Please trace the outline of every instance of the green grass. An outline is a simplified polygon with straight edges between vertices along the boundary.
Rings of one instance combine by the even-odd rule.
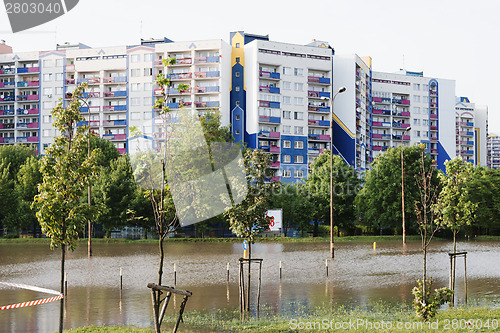
[[[286,332],[293,331],[302,325],[313,328],[305,331],[324,331],[328,328],[343,324],[347,329],[328,330],[328,331],[351,332],[472,332],[500,332],[500,308],[477,306],[446,308],[438,312],[438,316],[428,324],[422,323],[420,319],[416,318],[412,309],[408,306],[389,305],[382,303],[376,303],[365,309],[356,308],[336,307],[332,308],[326,305],[311,310],[304,307],[295,307],[293,313],[281,315],[274,315],[271,309],[262,309],[260,318],[241,320],[239,312],[218,310],[212,313],[190,312],[184,315],[184,322],[180,327],[179,331],[184,332]],[[130,333],[152,332],[152,330],[126,327],[98,327],[93,326],[65,331],[75,333]],[[172,315],[164,319],[164,331],[171,331],[175,319]],[[465,328],[466,322],[477,323],[478,319],[482,320],[483,329],[478,329],[472,326],[462,329],[458,326],[454,327],[454,323]],[[384,321],[384,329],[375,329],[375,325],[379,325]],[[499,327],[492,328],[494,318]],[[398,329],[397,324],[410,326]],[[483,327],[489,321],[490,328]],[[390,323],[393,329],[388,329]]]

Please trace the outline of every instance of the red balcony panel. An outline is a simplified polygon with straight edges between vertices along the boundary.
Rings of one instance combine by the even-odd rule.
[[[39,137],[37,136],[31,136],[27,138],[27,141],[30,142],[37,142],[39,141]]]

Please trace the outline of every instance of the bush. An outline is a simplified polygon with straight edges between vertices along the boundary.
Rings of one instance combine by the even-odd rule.
[[[426,300],[423,299],[423,280],[417,280],[418,286],[413,288],[412,293],[415,297],[414,302],[414,308],[415,308],[417,317],[421,317],[425,322],[435,317],[437,312],[438,307],[443,304],[450,301],[452,296],[454,292],[448,288],[444,287],[439,289],[435,289],[435,293],[431,293],[432,279],[432,278],[426,281]]]

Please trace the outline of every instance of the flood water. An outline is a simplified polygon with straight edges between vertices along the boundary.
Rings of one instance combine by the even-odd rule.
[[[266,243],[252,245],[253,258],[263,258],[261,303],[277,313],[290,312],[296,304],[310,307],[327,303],[351,306],[363,306],[381,300],[394,303],[412,303],[411,289],[422,276],[422,255],[419,242],[409,242],[405,252],[399,242],[383,242],[377,244],[377,250],[372,250],[372,243],[336,243],[335,261],[329,261],[329,276],[326,277],[325,260],[329,254],[329,243]],[[86,243],[81,243],[77,250],[67,255],[68,289],[65,324],[66,329],[90,325],[134,325],[140,327],[152,327],[152,316],[150,290],[146,287],[148,283],[157,281],[158,251],[156,244],[125,243],[119,244],[93,244],[93,258],[87,258]],[[174,285],[173,264],[177,266],[177,288],[194,292],[186,307],[186,317],[192,310],[205,311],[238,308],[238,259],[242,254],[242,244],[214,243],[167,243],[163,285]],[[1,244],[0,249],[0,281],[25,284],[58,290],[60,278],[60,250],[52,251],[45,244]],[[458,242],[457,251],[467,251],[468,299],[496,301],[500,298],[500,242]],[[58,329],[59,301],[31,307],[0,311],[0,332],[54,332]],[[433,276],[434,288],[448,286],[449,266],[448,252],[452,249],[452,242],[433,241],[428,256],[428,276]],[[0,285],[0,306],[50,297],[46,294]],[[456,298],[463,303],[463,258],[457,258]],[[172,299],[169,311],[178,310],[181,297]],[[120,292],[120,267],[123,272],[123,290]],[[226,266],[230,262],[230,280],[228,284]],[[279,264],[282,260],[282,280],[279,279]],[[257,281],[258,270],[254,270],[253,282]],[[256,291],[256,285],[251,286]]]

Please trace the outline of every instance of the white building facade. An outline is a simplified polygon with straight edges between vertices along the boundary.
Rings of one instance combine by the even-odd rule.
[[[467,97],[456,97],[456,155],[466,161],[476,165],[487,166],[487,154],[488,124],[487,120],[488,114],[488,108],[485,106],[478,106],[470,102]]]

